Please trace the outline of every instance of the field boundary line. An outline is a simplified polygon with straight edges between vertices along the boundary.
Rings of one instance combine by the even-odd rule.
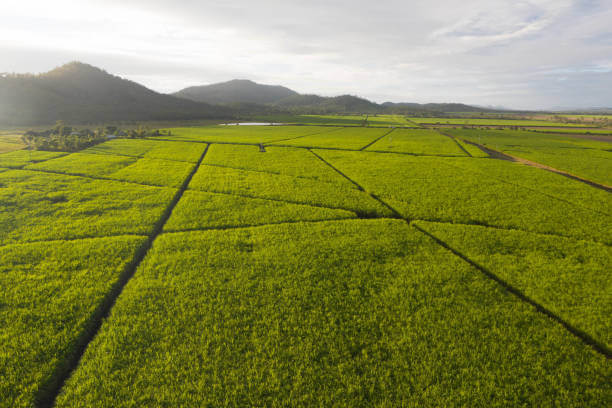
[[[556,238],[566,239],[574,241],[582,241],[611,247],[612,245],[603,241],[599,241],[589,238],[579,237],[548,232],[531,231],[524,229],[512,227],[507,227],[483,223],[470,223],[456,222],[432,219],[416,218],[411,221],[416,222],[420,221],[425,222],[440,224],[470,227],[480,227],[493,229],[501,231],[516,232]]]
[[[87,325],[91,329],[83,334],[82,338],[75,347],[71,357],[59,365],[59,372],[51,376],[50,383],[47,387],[41,387],[42,390],[49,390],[38,396],[36,406],[41,407],[52,407],[66,382],[77,367],[89,344],[94,340],[104,321],[109,315],[118,298],[127,284],[134,275],[137,269],[151,248],[155,240],[162,232],[165,225],[199,167],[208,151],[210,145],[207,145],[199,160],[177,191],[161,216],[155,224],[153,230],[144,243],[136,252],[135,256],[121,274],[114,288],[107,293],[103,301],[92,316],[88,320]]]
[[[400,219],[405,219],[397,210],[381,199],[376,195],[368,191],[358,183],[349,177],[344,173],[322,157],[312,150],[307,149],[320,160],[342,176],[356,186],[358,190],[364,192],[392,212],[395,218]]]
[[[377,217],[369,219],[354,217],[349,217],[347,218],[336,218],[313,220],[303,220],[287,221],[271,222],[260,224],[239,225],[233,226],[208,227],[198,228],[192,228],[177,230],[173,230],[163,231],[162,234],[172,234],[194,232],[203,231],[201,232],[210,231],[218,231],[243,229],[255,228],[278,225],[287,225],[303,223],[317,223],[334,222],[351,220],[356,221],[361,221],[375,219],[394,219],[396,218],[381,217]]]
[[[302,138],[304,137],[330,133],[344,129],[343,127],[339,127],[337,128],[333,128],[330,130],[328,130],[320,132],[311,133],[295,137],[275,140],[263,143],[264,146],[283,141],[292,140]]]
[[[88,152],[84,151],[74,152],[75,153],[80,153],[93,155],[112,156],[128,157],[133,158],[140,159],[155,160],[166,161],[195,164],[195,162],[188,161],[184,160],[171,159],[167,158],[151,158],[143,156],[129,155],[117,153],[95,152]]]
[[[66,242],[95,239],[115,238],[124,237],[136,237],[145,238],[149,236],[146,234],[142,234],[124,233],[122,234],[112,234],[96,236],[84,236],[69,238],[42,239],[38,240],[28,241],[11,242],[0,244],[0,248],[11,246],[24,245],[44,243]]]
[[[543,164],[506,153],[466,140],[466,142],[475,146],[488,153],[494,158],[511,161],[518,162],[522,164],[537,168],[558,174],[574,180],[579,181],[596,188],[612,193],[612,186],[601,184],[565,171],[554,168]]]
[[[612,358],[612,351],[604,344],[600,342],[584,331],[575,327],[560,316],[548,309],[538,302],[528,296],[519,289],[509,283],[451,246],[425,229],[413,223],[408,223],[414,228],[431,238],[438,244],[474,267],[486,276],[499,284],[508,292],[515,296],[520,300],[532,306],[539,312],[560,324],[569,332],[598,353],[602,355],[609,360]]]
[[[431,238],[440,245],[479,270],[486,276],[495,281],[508,291],[519,299],[533,306],[536,310],[552,319],[563,326],[566,330],[599,353],[608,359],[612,358],[612,353],[608,347],[595,339],[587,333],[575,327],[567,322],[559,316],[538,303],[510,284],[450,246],[413,222],[406,217],[401,216],[401,214],[383,200],[372,194],[370,195],[395,213],[397,218],[402,219],[409,225],[420,231]],[[335,167],[315,153],[310,151],[331,167],[355,184],[359,186],[359,184],[351,179]]]
[[[290,204],[299,205],[332,210],[338,210],[347,211],[355,214],[359,218],[369,218],[367,217],[362,217],[354,210],[345,208],[337,207],[332,207],[321,205],[281,199],[262,197],[237,193],[224,192],[191,188],[188,191],[207,194],[213,194],[226,195],[244,198],[248,199],[263,200],[276,202]]]
[[[362,150],[337,147],[315,146],[304,146],[284,144],[268,144],[268,142],[263,145],[269,147],[276,147],[300,149],[311,150],[311,149],[355,152],[359,152]],[[364,150],[365,153],[375,153],[394,154],[407,155],[417,157],[424,157],[461,158],[466,157],[462,155],[427,154],[406,152],[390,151],[368,150]],[[177,140],[161,139],[161,140],[170,142],[177,141],[189,143],[209,144],[210,145],[218,144],[229,145],[252,146],[259,147],[260,143],[233,142],[184,140]],[[413,129],[420,129],[418,128],[410,128]]]
[[[455,137],[445,133],[438,129],[435,129],[436,132],[444,136],[448,137],[454,141],[455,143],[467,156],[472,158],[473,157],[458,141]]]
[[[563,198],[552,195],[524,185],[514,183],[503,179],[499,177],[493,176],[485,173],[479,170],[466,169],[449,163],[445,163],[445,164],[458,170],[471,172],[473,174],[477,175],[481,175],[491,180],[495,180],[505,184],[511,185],[521,189],[524,189],[536,193],[555,200],[563,202],[572,206],[573,207],[597,213],[598,214],[607,216],[611,216],[611,214],[592,208],[581,205],[567,200]]]
[[[387,132],[382,135],[358,150],[358,151],[362,151],[373,145],[377,142],[393,132],[396,128],[392,128],[391,130]]]
[[[572,126],[546,125],[528,125],[506,124],[502,125],[498,124],[480,124],[450,123],[421,123],[422,126],[427,128],[432,127],[457,128],[474,128],[478,129],[483,128],[494,128],[498,129],[511,128],[517,128],[520,130],[527,130],[531,128],[552,129],[564,128],[582,130],[596,130],[602,128],[596,127]],[[506,120],[515,120],[519,121],[522,119],[503,119]]]
[[[310,177],[291,175],[269,171],[263,170],[259,170],[240,168],[241,167],[228,166],[220,164],[202,163],[203,166],[217,167],[221,168],[237,170],[248,172],[251,172],[267,174],[275,176],[282,176],[301,179],[308,180],[319,183],[323,183],[332,184],[324,181],[315,179]]]
[[[22,170],[24,166],[41,163],[55,159],[61,158],[67,156],[72,153],[66,152],[62,154],[61,155],[46,159],[41,160],[31,161],[21,165],[15,166],[6,166],[2,168],[13,170]],[[2,153],[3,154],[12,153],[10,152],[5,152],[7,153]],[[22,150],[26,150],[24,149],[19,149],[15,151]]]
[[[104,181],[108,181],[131,184],[136,185],[147,187],[164,188],[176,190],[181,187],[166,186],[132,181],[121,179],[116,179],[108,177],[98,176],[93,176],[81,174],[59,172],[59,171],[48,170],[38,169],[13,169],[15,170],[37,172],[48,174],[59,175],[71,177],[77,177],[90,179]],[[189,163],[196,167],[197,167],[197,163]]]

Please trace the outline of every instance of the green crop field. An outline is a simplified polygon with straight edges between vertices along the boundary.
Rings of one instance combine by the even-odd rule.
[[[113,139],[75,153],[4,149],[0,141],[0,383],[0,407],[215,407],[219,406],[482,407],[609,407],[612,396],[612,325],[612,197],[610,189],[612,143],[583,137],[528,131],[463,129],[411,129],[407,118],[392,115],[362,116],[301,115],[267,120],[301,125],[175,127],[145,139]],[[528,165],[491,156],[475,144],[536,163]],[[577,175],[573,178],[547,170],[545,166]]]
[[[322,133],[296,138],[289,140],[276,142],[271,144],[304,147],[324,147],[329,148],[360,149],[367,146],[391,131],[391,129],[377,128],[343,128],[330,132]]]
[[[536,129],[535,132],[548,133],[556,133],[563,134],[568,133],[572,134],[595,135],[608,135],[612,136],[612,129],[608,128],[609,129],[584,129],[562,128],[555,128],[551,129]]]
[[[452,129],[447,129],[447,133],[457,137],[490,147],[508,154],[530,160],[559,169],[596,182],[612,186],[612,142],[600,141],[574,137],[570,135],[552,134],[539,134],[527,131],[505,130]]]
[[[424,117],[408,117],[407,120],[420,124],[439,124],[462,125],[476,125],[507,126],[543,126],[566,127],[582,127],[586,125],[580,124],[559,122],[540,120],[510,119],[499,119],[493,118],[489,119],[483,118],[446,118]]]
[[[418,126],[411,122],[401,115],[344,115],[340,116],[334,115],[276,115],[255,118],[257,120],[266,123],[303,124],[306,125],[329,125],[352,126],[408,126],[406,127]]]
[[[443,135],[433,130],[425,129],[397,129],[390,133],[367,148],[366,150],[373,151],[385,151],[426,155],[451,156],[465,156],[466,154],[462,151],[461,147],[450,138]]]

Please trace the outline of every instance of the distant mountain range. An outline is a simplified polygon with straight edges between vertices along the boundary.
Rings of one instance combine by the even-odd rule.
[[[7,125],[24,126],[48,124],[60,120],[75,124],[92,124],[123,121],[180,120],[215,118],[224,119],[272,113],[314,114],[379,113],[485,112],[489,109],[460,104],[375,103],[357,96],[347,95],[332,97],[302,94],[282,86],[264,85],[248,80],[234,80],[217,84],[189,87],[170,95],[158,93],[139,84],[110,74],[98,68],[79,62],[72,62],[41,75],[21,74],[0,74],[0,124]]]
[[[181,120],[215,117],[231,117],[234,113],[226,107],[214,106],[155,92],[137,83],[114,76],[100,69],[83,63],[73,62],[40,75],[5,75],[0,78],[0,123],[12,125],[29,125],[48,124],[60,119],[72,123],[99,123],[113,121]]]
[[[282,99],[298,95],[298,93],[283,86],[267,85],[258,84],[252,81],[236,79],[226,82],[208,85],[188,87],[173,94],[173,96],[184,98],[199,102],[203,102],[213,104],[226,104],[243,103],[266,104],[274,103]]]
[[[430,111],[449,112],[479,112],[490,111],[489,109],[461,104],[436,104],[394,103],[388,102],[381,104],[374,103],[366,99],[350,95],[344,95],[333,97],[326,97],[310,94],[301,94],[283,86],[258,84],[249,80],[233,80],[209,85],[188,87],[172,95],[200,102],[204,102],[212,104],[222,104],[237,108],[243,108],[249,104],[265,105],[279,109],[297,113],[383,113],[387,111],[399,111],[426,112]]]

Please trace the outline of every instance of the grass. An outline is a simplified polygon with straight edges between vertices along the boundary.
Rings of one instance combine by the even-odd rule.
[[[402,221],[385,220],[349,221],[271,226],[239,230],[162,234],[120,297],[111,314],[58,398],[57,407],[88,406],[390,406],[607,406],[610,367],[605,358],[587,348],[559,326]]]
[[[173,189],[143,186],[114,181],[95,180],[87,178],[20,170],[13,170],[0,173],[0,244],[48,240],[74,239],[78,238],[128,234],[149,234],[177,191]]]
[[[612,287],[607,271],[612,270],[612,247],[601,244],[559,237],[545,236],[519,231],[501,231],[479,226],[465,226],[446,224],[419,222],[418,225],[463,254],[486,268],[571,324],[589,334],[608,347],[612,346],[612,334],[609,329],[609,317],[612,313]]]
[[[433,130],[425,129],[397,129],[373,144],[366,149],[372,151],[385,151],[409,153],[423,155],[437,155],[460,156],[467,156],[452,139]]]
[[[98,313],[107,296],[116,286],[120,277],[144,241],[143,237],[126,236],[122,237],[9,245],[0,247],[0,283],[3,289],[0,294],[0,379],[0,407],[35,407],[39,398],[46,396],[69,367],[69,360],[92,327],[92,318]]]

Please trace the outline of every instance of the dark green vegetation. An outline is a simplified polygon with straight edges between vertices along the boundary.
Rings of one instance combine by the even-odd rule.
[[[219,121],[235,118],[247,118],[259,115],[318,114],[352,114],[359,113],[382,114],[432,114],[457,111],[485,113],[489,110],[461,104],[396,104],[390,103],[378,104],[363,98],[351,95],[328,97],[299,93],[281,86],[260,85],[248,80],[235,80],[211,85],[190,87],[170,95],[158,93],[139,84],[110,74],[98,68],[78,62],[72,62],[42,74],[0,74],[0,126],[27,126],[48,125],[60,120],[78,124],[133,122],[146,120],[165,121],[213,119]]]
[[[161,136],[159,130],[148,130],[143,128],[124,130],[119,129],[115,126],[111,126],[99,128],[93,131],[87,128],[81,129],[76,129],[71,126],[66,126],[62,121],[58,121],[54,128],[42,131],[29,130],[22,135],[20,139],[25,144],[29,150],[75,152],[101,143],[110,139],[114,139],[119,135],[126,138],[143,138],[149,136]]]
[[[493,158],[464,140],[478,140],[469,130],[401,129],[403,116],[368,116],[369,127],[303,126],[219,126],[171,129],[171,134],[143,139],[114,139],[75,153],[18,150],[0,154],[0,282],[5,289],[0,296],[0,407],[59,406],[570,406],[608,407],[611,396],[611,344],[612,199],[609,192],[540,168]],[[576,137],[505,131],[527,150],[571,148],[580,152],[557,157],[561,164],[598,157],[611,146]],[[359,120],[364,116],[302,117],[319,124]]]
[[[481,144],[509,154],[550,166],[605,185],[612,186],[612,154],[611,143],[574,137],[570,135],[556,134],[539,134],[527,131],[458,129],[450,129],[445,132],[455,136]]]
[[[198,102],[202,102],[214,104],[251,103],[262,104],[273,103],[291,96],[298,95],[296,92],[281,86],[263,85],[247,80],[233,80],[231,81],[209,85],[189,87],[175,93],[174,96],[192,100]]]
[[[169,120],[231,117],[229,109],[157,93],[138,84],[109,74],[104,71],[86,64],[74,62],[40,75],[8,75],[0,77],[0,124],[11,125],[28,125],[51,124],[61,119],[71,123],[100,123],[115,121]]]

